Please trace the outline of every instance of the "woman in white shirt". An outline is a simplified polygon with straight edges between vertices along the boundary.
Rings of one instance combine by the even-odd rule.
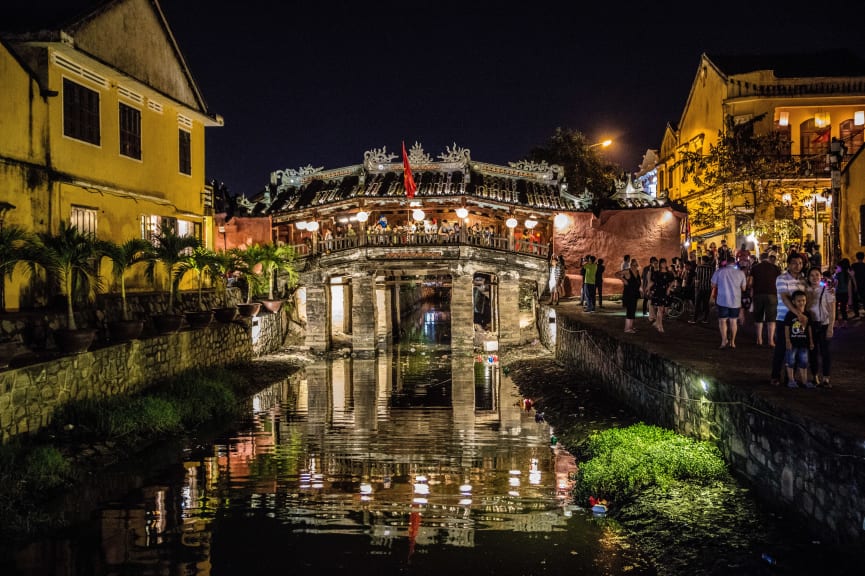
[[[835,296],[831,278],[825,278],[819,267],[811,267],[807,274],[807,308],[811,317],[814,347],[809,353],[808,367],[811,374],[812,381],[817,387],[830,388],[831,354],[830,345],[833,335],[835,319]]]

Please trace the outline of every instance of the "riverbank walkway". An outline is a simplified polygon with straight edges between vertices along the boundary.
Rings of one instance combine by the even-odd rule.
[[[739,329],[735,349],[719,349],[721,341],[714,305],[708,324],[689,324],[686,313],[677,319],[664,318],[664,333],[659,333],[638,308],[634,334],[624,333],[624,309],[618,301],[606,301],[592,313],[586,313],[576,299],[563,299],[555,308],[557,316],[574,316],[583,324],[639,346],[656,355],[667,358],[694,369],[720,382],[742,388],[779,407],[865,441],[865,319],[849,319],[846,327],[835,329],[832,347],[831,389],[790,388],[770,385],[772,348],[757,345],[755,327],[749,317]]]

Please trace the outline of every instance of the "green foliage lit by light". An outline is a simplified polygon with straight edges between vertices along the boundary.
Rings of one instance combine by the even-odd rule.
[[[606,499],[612,502],[621,503],[635,496],[639,491],[654,486],[666,488],[676,481],[707,482],[721,478],[727,473],[726,465],[718,448],[711,443],[696,441],[659,427],[639,423],[625,428],[614,428],[591,435],[579,452],[579,471],[575,494],[578,502],[585,502],[589,496]]]
[[[700,143],[682,150],[674,168],[680,172],[682,183],[692,183],[701,194],[700,201],[689,203],[689,217],[694,231],[723,229],[734,216],[751,221],[738,226],[740,235],[752,233],[759,237],[792,237],[796,234],[776,234],[771,225],[774,220],[788,220],[785,231],[790,232],[796,227],[792,208],[788,217],[778,218],[777,210],[799,205],[813,190],[801,188],[792,182],[805,177],[813,178],[821,157],[797,157],[790,154],[790,144],[782,133],[772,130],[762,132],[756,128],[763,123],[766,115],[762,114],[739,123],[731,116],[726,117],[724,129],[719,131],[716,141],[709,144],[707,152]]]

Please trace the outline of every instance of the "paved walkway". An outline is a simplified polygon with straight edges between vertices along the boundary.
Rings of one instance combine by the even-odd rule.
[[[745,388],[783,409],[797,413],[865,440],[865,319],[849,320],[846,328],[836,328],[832,344],[832,389],[790,389],[783,385],[779,387],[769,385],[772,349],[766,346],[757,347],[753,322],[747,319],[745,325],[740,327],[736,340],[736,349],[720,349],[720,336],[714,308],[709,324],[688,324],[685,314],[677,320],[665,319],[663,334],[657,332],[647,318],[641,315],[641,301],[635,323],[637,334],[624,334],[624,310],[618,302],[607,302],[594,313],[585,313],[576,300],[563,300],[556,308],[557,314],[578,316],[580,322],[615,335],[623,340],[634,342],[657,355],[675,360],[713,377],[718,381]]]

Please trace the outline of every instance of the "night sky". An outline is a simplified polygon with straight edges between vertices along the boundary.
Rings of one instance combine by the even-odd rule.
[[[255,194],[267,184],[271,171],[310,165],[327,169],[362,163],[364,151],[382,147],[399,154],[402,139],[409,148],[417,140],[434,159],[450,145],[471,149],[473,159],[500,164],[523,159],[533,147],[545,144],[557,127],[576,129],[592,140],[615,139],[604,155],[627,171],[636,171],[647,149],[658,149],[667,123],[678,123],[702,53],[769,53],[814,51],[845,47],[865,58],[865,3],[845,0],[793,9],[801,3],[756,1],[639,3],[586,0],[551,2],[453,2],[329,1],[325,0],[218,2],[211,0],[159,0],[211,112],[224,116],[225,127],[207,129],[207,178],[224,182],[232,193]]]

